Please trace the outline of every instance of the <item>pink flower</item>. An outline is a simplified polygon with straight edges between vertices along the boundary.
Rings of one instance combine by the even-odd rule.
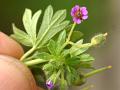
[[[87,19],[88,17],[88,12],[86,7],[81,7],[78,5],[76,5],[72,8],[71,13],[72,18],[73,16],[73,21],[78,24],[80,24],[82,21]]]

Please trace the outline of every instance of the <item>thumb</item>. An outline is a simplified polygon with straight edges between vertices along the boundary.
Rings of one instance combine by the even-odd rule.
[[[9,56],[6,56],[0,55],[0,90],[38,90],[38,89],[35,82],[33,77],[31,73],[27,67],[22,64],[22,63],[15,59]]]

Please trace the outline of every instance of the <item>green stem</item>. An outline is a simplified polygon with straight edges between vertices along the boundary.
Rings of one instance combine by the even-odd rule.
[[[104,67],[90,72],[84,75],[85,79],[86,78],[90,77],[96,74],[104,71],[112,68],[112,66],[106,66],[108,67]]]
[[[49,60],[38,59],[34,59],[36,60],[32,60],[24,62],[23,63],[28,66],[31,66],[42,63],[47,62]]]
[[[75,21],[74,24],[73,24],[71,29],[68,35],[68,39],[67,37],[66,41],[62,47],[62,50],[65,46],[66,48],[66,45],[68,45],[72,34],[74,29],[76,25]]]
[[[69,42],[74,29],[76,25],[75,21],[70,31],[67,39],[66,42]]]
[[[58,79],[61,73],[61,71],[60,69],[57,73],[57,74],[53,82],[55,84],[56,83],[56,79]]]
[[[25,59],[27,57],[32,53],[33,53],[36,48],[37,47],[32,47],[29,51],[24,54],[20,59],[21,61]]]

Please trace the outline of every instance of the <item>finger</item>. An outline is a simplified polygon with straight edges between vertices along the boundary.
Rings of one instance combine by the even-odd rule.
[[[19,44],[15,41],[6,35],[4,33],[0,32],[0,54],[2,54],[12,56],[19,59],[23,54],[24,53],[23,48],[19,45],[21,44]]]
[[[0,55],[0,90],[38,90],[38,89],[36,85],[35,81],[31,73],[27,67],[19,61],[9,56],[4,56]]]

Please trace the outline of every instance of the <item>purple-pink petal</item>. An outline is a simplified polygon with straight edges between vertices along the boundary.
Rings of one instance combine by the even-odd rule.
[[[54,84],[53,86],[52,80],[51,82],[50,80],[46,82],[47,89],[48,88],[50,89],[53,88]]]
[[[71,12],[71,16],[74,16],[75,12],[74,8],[72,8]]]
[[[77,11],[81,8],[80,7],[79,5],[75,5],[74,9],[75,7]]]
[[[73,21],[78,24],[82,23],[80,22],[82,21],[78,18],[73,18]]]
[[[86,15],[87,16],[82,16],[82,19],[85,20],[89,17]]]
[[[83,15],[87,15],[88,13],[87,8],[86,7],[82,7],[80,8]]]
[[[83,6],[84,7],[79,8],[82,10],[85,9],[83,10],[87,9],[87,8]]]
[[[71,12],[71,16],[74,16],[76,12],[80,9],[79,5],[76,5],[76,6],[72,8]]]
[[[71,16],[74,16],[77,11],[77,9],[73,7],[71,11]]]

